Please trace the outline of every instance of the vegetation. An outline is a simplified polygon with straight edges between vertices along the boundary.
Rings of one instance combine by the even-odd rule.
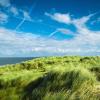
[[[63,57],[47,57],[39,58],[31,60],[18,64],[8,65],[0,67],[0,100],[100,100],[100,57],[88,57],[70,56],[67,56]]]

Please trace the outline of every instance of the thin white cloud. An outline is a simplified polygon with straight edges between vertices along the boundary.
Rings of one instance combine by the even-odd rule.
[[[34,4],[33,5],[32,8],[29,10],[29,12],[25,11],[25,10],[20,10],[22,13],[23,14],[23,18],[18,18],[18,19],[21,19],[21,22],[16,26],[15,30],[18,30],[24,24],[25,21],[34,22],[30,15],[31,15],[32,11],[35,7],[36,6],[36,3]],[[17,18],[17,17],[16,18]]]
[[[19,29],[24,23],[26,21],[33,22],[33,21],[28,12],[24,11],[22,11],[23,15],[22,21],[16,26],[15,30]]]
[[[14,14],[15,16],[19,14],[19,12],[17,8],[12,6],[10,9],[10,12]]]
[[[55,13],[54,15],[47,13],[45,13],[45,15],[51,17],[52,19],[61,23],[70,24],[71,22],[71,18],[69,14],[65,14]]]
[[[58,28],[57,30],[62,33],[65,34],[75,35],[73,34],[75,33],[71,31],[71,30],[63,28]]]
[[[99,45],[100,41],[100,31],[95,31],[89,30],[86,24],[91,18],[93,15],[92,13],[91,15],[82,17],[83,18],[78,19],[74,19],[72,22],[72,23],[77,29],[78,36],[77,34],[76,39],[77,40],[81,40],[82,41],[83,39],[83,43],[86,44],[90,44],[91,46],[95,45],[96,46]],[[100,46],[98,46],[98,47],[99,47]]]
[[[10,6],[10,0],[0,0],[0,5],[4,7],[6,7]]]
[[[94,14],[91,14],[87,16],[82,16],[84,17],[76,19],[72,19],[72,23],[78,30],[81,29],[79,30],[86,29],[87,29],[86,23],[89,21]]]
[[[8,22],[8,15],[2,12],[0,12],[0,23],[3,24]]]
[[[60,31],[56,30],[54,31],[51,33],[50,33],[49,37],[55,36],[54,35],[58,32]]]
[[[74,32],[71,31],[71,30],[63,28],[59,28],[57,29],[48,36],[51,37],[58,33],[59,32],[63,34],[68,35],[68,34],[71,35],[75,35]]]
[[[23,11],[23,15],[25,19],[26,20],[32,21],[30,20],[32,20],[28,12],[27,11]]]

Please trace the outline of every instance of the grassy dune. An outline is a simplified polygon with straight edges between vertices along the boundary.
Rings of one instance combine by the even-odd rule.
[[[0,100],[100,100],[100,57],[87,57],[69,56],[71,57],[66,56],[64,57],[49,57],[39,58],[13,65],[7,65],[0,68]]]

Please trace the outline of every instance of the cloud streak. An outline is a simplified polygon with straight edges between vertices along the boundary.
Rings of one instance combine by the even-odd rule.
[[[15,30],[19,29],[23,24],[25,21],[30,21],[31,22],[32,21],[33,22],[32,18],[30,16],[32,12],[36,5],[36,1],[35,4],[34,2],[32,6],[29,11],[30,12],[22,11],[23,13],[23,17],[21,22],[16,26]]]
[[[61,23],[70,24],[71,22],[71,18],[69,14],[65,14],[55,13],[54,15],[48,14],[50,13],[45,13],[45,15],[51,17],[51,19],[52,19]]]
[[[11,13],[15,14],[13,15],[16,16],[20,13],[19,12],[17,8],[12,6],[10,9]]]
[[[0,0],[0,5],[4,7],[6,7],[10,6],[10,0]]]
[[[0,11],[0,23],[3,24],[8,22],[8,15]]]
[[[66,35],[75,35],[75,33],[68,29],[63,28],[59,28],[57,29],[49,35],[49,39],[50,38],[59,32]]]

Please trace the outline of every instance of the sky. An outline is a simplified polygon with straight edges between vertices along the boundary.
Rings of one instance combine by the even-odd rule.
[[[54,56],[71,55],[92,56],[100,55],[100,0],[0,0],[0,57],[25,57]]]

